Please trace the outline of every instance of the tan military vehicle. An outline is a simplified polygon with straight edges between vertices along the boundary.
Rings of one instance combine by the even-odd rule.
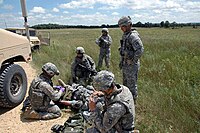
[[[31,60],[31,53],[30,44],[29,40],[25,37],[2,29],[0,29],[0,63],[1,67],[0,72],[0,106],[5,107],[14,107],[21,103],[23,100],[26,94],[27,86],[27,79],[26,74],[24,70],[20,65],[16,64],[13,63],[18,62],[27,62]]]
[[[3,107],[7,107],[11,108],[16,106],[20,104],[23,100],[26,94],[27,86],[27,78],[26,74],[24,70],[20,65],[14,63],[19,62],[27,62],[31,60],[31,56],[30,37],[28,36],[26,37],[1,29],[0,30],[0,81],[0,106]],[[29,35],[28,25],[27,22],[27,17],[26,6],[25,0],[20,0],[21,2],[22,11],[22,15],[24,18],[24,24],[26,29],[26,33]]]
[[[32,28],[29,28],[30,42],[32,52],[33,51],[39,50],[40,48],[41,43],[39,39],[36,35],[36,30]],[[28,36],[26,34],[26,29],[24,28],[13,27],[11,28],[6,28],[6,30],[10,31],[17,34],[24,36]]]

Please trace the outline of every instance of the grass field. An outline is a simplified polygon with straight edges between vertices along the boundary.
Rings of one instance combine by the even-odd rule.
[[[200,132],[200,53],[200,29],[195,29],[188,27],[186,28],[174,29],[152,28],[144,28],[138,29],[142,39],[145,48],[145,52],[141,59],[141,65],[138,82],[139,96],[136,109],[136,128],[145,133],[156,133],[158,132],[163,133],[167,132],[174,133],[180,133],[191,132],[196,133]],[[61,29],[59,30],[48,30],[51,34],[51,46],[43,46],[39,52],[33,54],[33,60],[32,64],[40,71],[40,67],[47,62],[52,62],[57,65],[61,73],[59,78],[62,78],[65,82],[69,81],[71,69],[70,70],[71,63],[75,55],[75,48],[82,45],[85,49],[87,54],[91,56],[97,64],[98,59],[99,49],[94,40],[100,35],[102,29]],[[110,29],[110,34],[114,40],[111,49],[111,66],[110,70],[115,74],[117,82],[122,83],[122,74],[118,67],[120,57],[118,51],[119,43],[122,33],[119,29]],[[58,77],[53,79],[56,83]]]

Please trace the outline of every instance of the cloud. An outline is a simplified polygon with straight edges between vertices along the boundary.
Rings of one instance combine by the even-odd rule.
[[[182,6],[176,2],[172,0],[168,0],[166,3],[166,8],[180,8]]]
[[[143,23],[148,22],[157,23],[168,20],[168,21],[172,22],[174,21],[178,23],[181,22],[200,22],[200,1],[196,0],[150,0],[152,1],[146,0],[109,0],[105,1],[99,0],[70,0],[70,2],[66,2],[59,5],[52,5],[57,8],[44,9],[43,7],[35,7],[28,13],[29,17],[28,21],[30,25],[34,25],[40,23],[55,23],[73,25],[91,25],[112,24],[116,24],[120,16],[126,15],[130,15],[134,23],[139,21]],[[23,19],[21,16],[21,11],[17,16],[16,13],[11,14],[14,15],[12,16],[1,16],[6,14],[0,9],[0,23],[0,27],[5,25],[4,23],[4,19],[6,20],[7,24],[12,26],[16,24],[23,25],[21,20]],[[5,0],[0,0],[0,5],[1,9],[4,7],[11,10],[14,7],[10,6],[5,7]],[[12,17],[14,16],[16,17],[15,22]],[[61,14],[57,13],[52,12],[61,12]],[[47,10],[51,12],[49,14]]]
[[[64,14],[68,14],[70,12],[66,11],[63,11]]]
[[[78,1],[72,1],[68,3],[64,4],[60,4],[59,7],[64,9],[68,9],[83,8],[93,8],[93,5],[97,2],[94,0],[80,0]]]
[[[53,10],[51,11],[55,12],[59,12],[59,9],[57,8],[53,8]]]
[[[41,7],[34,7],[31,11],[31,12],[36,13],[45,13],[45,9]]]
[[[97,12],[93,14],[79,14],[71,16],[71,20],[68,22],[72,22],[70,23],[81,25],[79,24],[88,25],[96,25],[109,24],[109,25],[113,24],[117,24],[117,22],[119,18],[118,16],[112,16],[112,20],[110,17],[110,15],[105,14],[98,12]]]
[[[153,10],[153,12],[157,13],[161,13],[163,11],[159,10]]]
[[[12,10],[14,7],[11,5],[5,5],[1,8],[8,10]]]
[[[4,28],[9,27],[23,27],[23,18],[20,16],[16,14],[8,13],[6,14],[0,14],[0,22],[3,22],[1,23],[0,23],[0,27]],[[1,19],[2,17],[2,21]]]
[[[106,1],[98,0],[98,3],[105,5],[105,6],[99,8],[99,9],[106,10],[110,10],[122,8],[124,4],[125,5],[127,2],[127,0],[108,0]]]
[[[118,12],[114,12],[110,15],[118,16],[120,14]]]

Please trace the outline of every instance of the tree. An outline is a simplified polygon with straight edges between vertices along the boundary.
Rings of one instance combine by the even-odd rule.
[[[164,27],[164,22],[163,20],[160,24],[161,27]]]
[[[164,27],[167,28],[171,27],[170,26],[170,25],[169,21],[165,21]]]
[[[177,27],[177,23],[174,21],[175,22],[171,23],[172,29],[173,29]]]
[[[140,21],[136,23],[135,26],[138,27],[142,27],[143,25]]]

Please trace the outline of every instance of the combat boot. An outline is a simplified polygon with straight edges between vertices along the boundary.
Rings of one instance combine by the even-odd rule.
[[[41,117],[37,111],[36,113],[36,111],[29,108],[27,108],[23,113],[24,120],[25,119],[41,119]]]

